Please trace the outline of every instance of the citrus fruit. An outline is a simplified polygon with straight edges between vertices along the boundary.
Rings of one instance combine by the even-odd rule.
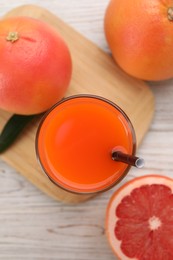
[[[118,259],[127,260],[172,260],[173,258],[173,179],[166,177],[157,175],[141,176],[128,182],[114,193],[108,205],[106,219],[106,223],[107,237],[114,252],[118,257]]]
[[[23,114],[33,114],[42,112],[46,110],[63,97],[69,85],[72,69],[72,63],[69,49],[64,41],[57,31],[47,24],[39,20],[28,17],[13,17],[0,20],[0,102],[0,108],[14,113]]]
[[[104,19],[105,35],[113,56],[118,65],[127,73],[137,78],[145,80],[153,80],[151,81],[164,80],[173,77],[173,51],[172,53],[173,45],[173,0],[167,0],[162,1],[156,0],[111,0],[106,10]]]

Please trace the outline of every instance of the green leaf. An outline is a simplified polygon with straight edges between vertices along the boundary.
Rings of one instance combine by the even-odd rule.
[[[0,135],[0,153],[4,152],[16,139],[25,127],[36,115],[20,115],[14,114],[7,122],[2,130],[2,131]]]

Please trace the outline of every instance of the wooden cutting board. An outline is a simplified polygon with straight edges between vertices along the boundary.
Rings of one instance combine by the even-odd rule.
[[[138,146],[146,133],[152,118],[154,110],[154,99],[151,91],[147,85],[142,81],[133,78],[124,73],[115,63],[111,57],[91,42],[81,35],[50,12],[40,7],[31,5],[25,5],[14,9],[7,13],[5,17],[20,16],[28,16],[39,19],[51,25],[62,35],[69,47],[71,52],[73,64],[73,72],[71,84],[67,96],[80,93],[89,93],[99,95],[109,99],[117,104],[127,113],[133,124],[136,132],[137,140],[137,144]],[[78,195],[67,192],[57,187],[52,183],[48,179],[43,173],[37,161],[35,153],[35,136],[39,121],[35,119],[34,123],[30,124],[12,146],[0,156],[3,160],[13,167],[41,190],[50,196],[58,200],[77,203],[85,200],[91,197],[91,195]],[[1,110],[0,111],[0,130],[11,115]]]

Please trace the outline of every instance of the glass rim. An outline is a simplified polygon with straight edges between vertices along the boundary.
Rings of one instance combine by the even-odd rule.
[[[38,142],[40,131],[45,120],[54,109],[63,103],[67,102],[68,100],[80,98],[88,98],[97,99],[102,101],[110,105],[120,112],[127,121],[131,133],[132,139],[132,153],[131,155],[135,156],[136,152],[136,137],[135,130],[132,123],[130,119],[121,107],[110,100],[104,97],[98,95],[90,94],[78,94],[74,95],[71,95],[67,97],[65,97],[59,101],[57,102],[44,113],[40,121],[36,132],[35,141],[35,146],[36,156],[40,166],[43,171],[43,172],[48,178],[51,182],[61,189],[62,189],[73,194],[83,195],[87,195],[98,194],[108,190],[112,188],[116,185],[120,183],[122,179],[126,176],[129,171],[131,167],[131,165],[127,165],[127,167],[118,179],[114,181],[111,185],[102,189],[94,191],[76,191],[72,189],[65,187],[53,179],[49,174],[45,168],[41,160],[39,153]]]

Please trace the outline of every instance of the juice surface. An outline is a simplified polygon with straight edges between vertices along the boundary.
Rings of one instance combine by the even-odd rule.
[[[132,154],[134,147],[134,134],[131,125],[126,117],[117,109],[112,105],[102,99],[91,97],[84,97],[71,98],[61,103],[52,110],[48,114],[42,122],[37,135],[37,153],[40,161],[47,175],[56,183],[62,187],[71,191],[78,192],[96,192],[106,189],[114,184],[124,173],[128,167],[125,163],[112,161],[111,155],[112,149],[116,148],[126,153]]]

